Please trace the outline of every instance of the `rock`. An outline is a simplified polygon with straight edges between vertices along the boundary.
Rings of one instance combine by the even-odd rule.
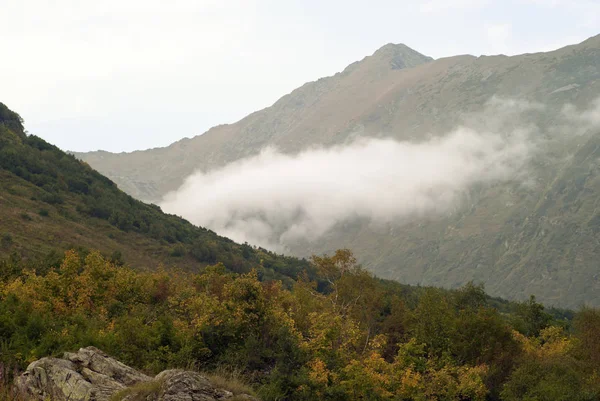
[[[76,401],[108,401],[112,398],[133,401],[137,400],[154,401],[220,401],[234,398],[234,394],[228,390],[216,387],[204,376],[196,372],[177,370],[163,371],[154,378],[146,375],[120,362],[94,347],[81,348],[77,353],[65,353],[63,359],[55,358],[43,358],[30,364],[24,373],[15,379],[15,388],[24,396],[35,400]],[[237,394],[235,400],[259,401],[252,396]]]
[[[233,398],[233,393],[223,389],[218,389],[213,387],[207,378],[198,373],[194,372],[177,370],[169,370],[161,372],[154,380],[162,381],[159,398],[159,400],[166,401],[186,401],[225,400]]]
[[[16,386],[20,393],[25,394],[35,399],[42,399],[49,398],[53,400],[91,400],[94,387],[94,385],[77,372],[75,364],[69,361],[53,358],[44,358],[30,364],[25,372],[16,379]]]
[[[152,380],[152,378],[139,372],[109,356],[100,350],[94,347],[81,348],[78,353],[65,353],[64,358],[84,368],[87,368],[89,372],[99,373],[102,377],[96,377],[92,380],[112,380],[126,386],[130,386],[137,383]]]

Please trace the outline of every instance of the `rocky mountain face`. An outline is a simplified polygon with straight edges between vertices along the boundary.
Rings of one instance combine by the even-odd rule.
[[[123,190],[140,199],[158,201],[168,192],[177,189],[193,171],[215,169],[235,160],[256,154],[267,145],[274,145],[283,152],[293,154],[310,147],[342,144],[359,136],[393,138],[404,141],[421,141],[444,134],[466,121],[484,126],[494,117],[486,109],[489,100],[494,97],[541,107],[526,121],[539,127],[535,139],[543,143],[532,162],[528,185],[512,183],[472,189],[461,206],[444,216],[376,226],[362,221],[349,222],[316,241],[287,244],[291,253],[302,256],[347,247],[353,249],[363,264],[380,276],[414,284],[454,287],[471,280],[484,283],[491,294],[520,300],[532,293],[548,304],[573,307],[586,303],[600,306],[600,275],[597,255],[600,251],[600,211],[597,200],[600,193],[600,128],[565,124],[565,104],[576,110],[587,109],[600,94],[600,35],[581,43],[551,52],[513,56],[461,56],[432,60],[402,45],[388,45],[336,75],[306,84],[280,99],[272,106],[252,114],[235,124],[218,126],[200,136],[179,141],[166,148],[118,154],[95,152],[76,155],[117,182]],[[567,135],[550,135],[560,124]]]
[[[43,358],[30,364],[25,372],[15,379],[16,390],[28,399],[63,401],[97,401],[120,400],[175,401],[207,401],[236,400],[259,401],[247,394],[236,394],[212,384],[209,379],[196,372],[177,370],[163,371],[154,377],[150,377],[127,366],[92,346],[80,349],[77,353],[65,353],[64,358]]]

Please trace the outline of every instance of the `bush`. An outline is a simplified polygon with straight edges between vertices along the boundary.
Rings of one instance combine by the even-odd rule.
[[[44,202],[52,205],[64,203],[64,199],[59,195],[54,193],[46,193],[42,195],[41,200]]]
[[[26,213],[24,212],[20,214],[21,219],[25,220],[26,221],[30,221],[34,220]]]
[[[39,210],[38,214],[43,217],[47,217],[49,216],[49,212],[48,210],[43,208]]]
[[[11,234],[7,233],[4,233],[2,236],[1,240],[0,238],[0,244],[3,246],[7,246],[11,245],[13,240]]]
[[[185,254],[185,248],[181,245],[176,245],[171,251],[170,256],[175,257],[183,257]]]

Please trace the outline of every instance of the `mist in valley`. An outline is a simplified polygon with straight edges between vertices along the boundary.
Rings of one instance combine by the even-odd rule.
[[[546,141],[569,134],[578,134],[600,123],[600,101],[596,101],[585,111],[566,104],[560,114],[561,123],[548,130],[537,126],[538,116],[547,111],[544,105],[521,100],[492,97],[480,112],[464,116],[461,125],[443,135],[428,138],[419,142],[403,142],[390,138],[376,138],[360,137],[342,145],[325,148],[313,148],[294,155],[284,154],[271,147],[263,149],[260,154],[231,163],[223,168],[192,174],[178,190],[166,195],[161,205],[165,211],[183,216],[195,224],[207,227],[238,242],[245,242],[284,252],[296,241],[316,241],[339,224],[359,219],[377,224],[388,223],[398,224],[420,218],[442,216],[460,206],[471,188],[511,182],[526,186],[536,181],[530,164],[534,157],[544,150]]]

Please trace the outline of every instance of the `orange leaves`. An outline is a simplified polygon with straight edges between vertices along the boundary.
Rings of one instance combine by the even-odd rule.
[[[335,376],[332,373],[326,366],[324,362],[320,358],[315,358],[308,363],[309,371],[309,378],[313,383],[324,387],[328,386]]]

